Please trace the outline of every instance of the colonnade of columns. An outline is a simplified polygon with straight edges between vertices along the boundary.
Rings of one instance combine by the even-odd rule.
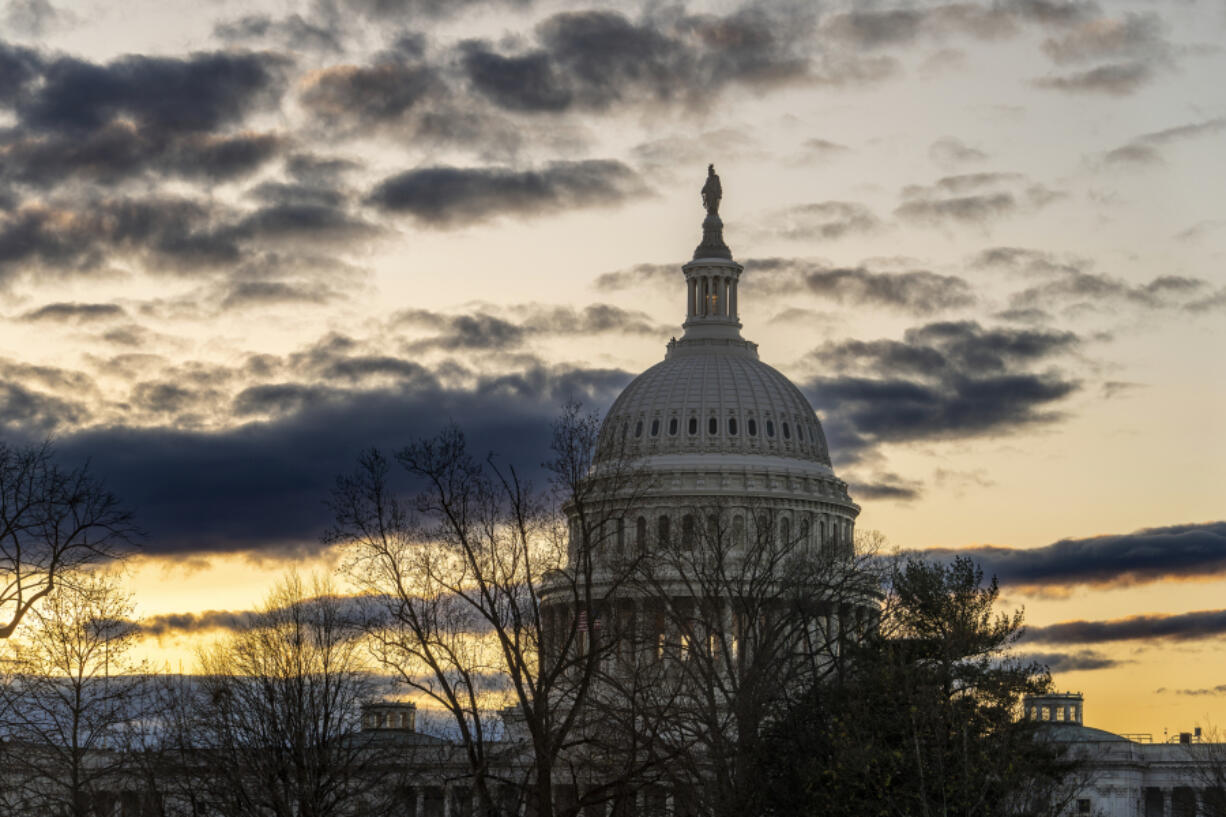
[[[721,317],[736,319],[738,313],[737,306],[737,279],[730,275],[696,275],[687,279],[688,292],[687,317]]]

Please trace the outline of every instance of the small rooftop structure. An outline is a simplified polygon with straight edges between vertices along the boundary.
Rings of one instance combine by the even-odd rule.
[[[1064,692],[1041,695],[1025,696],[1024,701],[1025,717],[1030,720],[1083,725],[1083,695],[1079,692]]]
[[[362,731],[387,730],[393,730],[413,732],[416,727],[416,704],[411,702],[391,701],[378,701],[361,704],[361,719]]]

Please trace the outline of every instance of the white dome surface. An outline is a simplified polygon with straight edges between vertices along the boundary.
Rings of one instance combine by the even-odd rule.
[[[707,343],[682,341],[670,344],[668,357],[633,380],[615,401],[603,424],[601,438],[603,452],[617,451],[620,438],[625,440],[627,454],[648,457],[673,454],[743,454],[813,461],[829,467],[830,461],[825,435],[811,405],[795,385],[781,373],[758,359],[754,345],[746,342]]]

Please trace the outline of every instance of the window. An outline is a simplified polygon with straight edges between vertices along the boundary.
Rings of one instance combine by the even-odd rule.
[[[791,532],[789,519],[785,517],[780,521],[780,530],[781,540],[785,545],[790,544]]]
[[[732,528],[733,544],[738,547],[743,547],[745,543],[745,521],[743,516],[737,515],[733,518]]]
[[[660,423],[658,419],[652,420],[650,435],[654,437],[658,436],[660,427]]]
[[[692,548],[695,543],[695,521],[693,515],[687,514],[683,516],[682,523],[681,542],[684,547]]]
[[[645,552],[647,536],[647,520],[641,516],[636,519],[636,536],[635,543],[640,552]]]
[[[716,435],[718,432],[718,422],[716,417],[710,417],[708,425],[708,435]]]
[[[1087,798],[1079,798],[1077,801],[1077,814],[1091,814],[1091,800]]]
[[[728,425],[728,432],[730,436],[736,436],[738,432],[737,425],[737,420],[734,418],[729,418]]]
[[[808,519],[802,519],[800,527],[800,535],[802,544],[807,547],[810,543],[810,523]]]
[[[636,424],[634,437],[639,439],[642,435],[643,429],[643,423],[640,419]],[[785,427],[786,430],[786,424]]]
[[[757,530],[759,543],[769,541],[771,533],[769,520],[767,516],[763,515],[758,518]]]
[[[775,430],[774,426],[773,421],[768,419],[766,422],[766,436],[773,438],[775,434]]]
[[[786,421],[782,423],[782,431],[784,439],[790,439],[791,437],[789,424]]]
[[[719,519],[717,515],[712,514],[707,516],[707,523],[706,534],[709,541],[718,541],[720,536],[719,527]]]
[[[751,418],[747,420],[747,429],[749,436],[757,436],[757,425],[755,419]]]
[[[690,417],[688,425],[688,433],[692,436],[698,434],[698,419],[695,417]]]
[[[678,421],[675,417],[670,419],[669,424],[669,434],[673,436],[677,435],[678,429]]]
[[[666,515],[662,515],[658,517],[657,530],[657,540],[659,544],[666,545],[669,543],[670,533],[670,518]]]

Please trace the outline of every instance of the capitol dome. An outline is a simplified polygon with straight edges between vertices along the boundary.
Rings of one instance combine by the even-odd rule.
[[[698,504],[766,508],[791,530],[813,530],[825,545],[837,545],[842,552],[850,551],[852,527],[859,509],[847,493],[846,483],[835,477],[824,432],[812,406],[796,386],[780,372],[758,359],[758,345],[743,338],[738,314],[740,277],[743,271],[724,242],[722,222],[718,215],[718,177],[711,172],[717,191],[703,224],[703,238],[692,259],[681,267],[684,284],[685,314],[682,337],[669,341],[665,359],[636,377],[614,402],[602,424],[594,473],[617,462],[632,460],[653,480],[648,496],[652,518],[679,513]]]

